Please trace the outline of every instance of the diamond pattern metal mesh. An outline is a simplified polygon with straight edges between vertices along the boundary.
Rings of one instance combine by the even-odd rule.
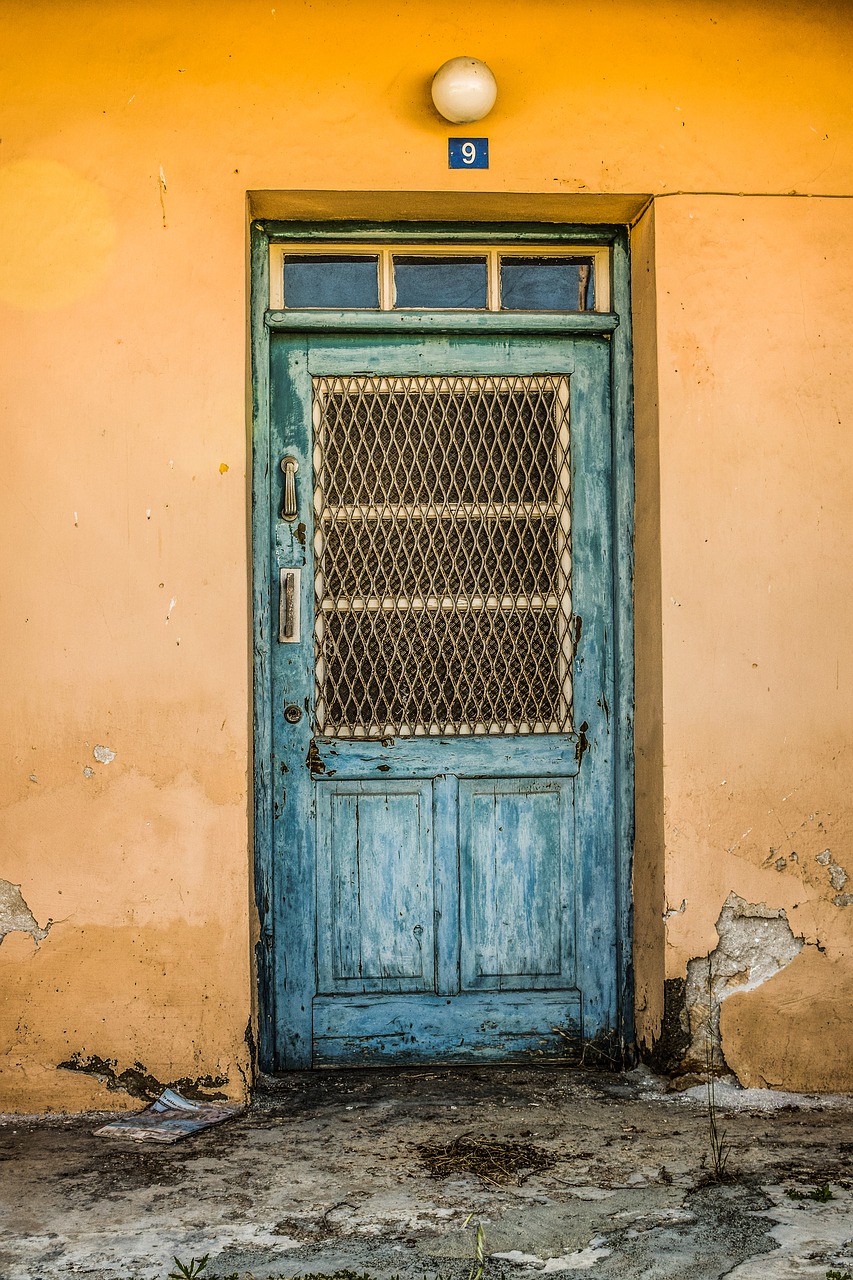
[[[571,727],[569,386],[567,376],[357,376],[313,378],[316,600],[315,629],[317,731],[331,737],[364,738],[424,734],[566,733]]]

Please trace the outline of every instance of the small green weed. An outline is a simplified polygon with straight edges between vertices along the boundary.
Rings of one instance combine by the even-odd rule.
[[[804,1201],[809,1200],[820,1203],[825,1203],[835,1198],[828,1183],[819,1187],[815,1187],[810,1191],[806,1192],[802,1192],[794,1188],[789,1189],[787,1192],[788,1197],[796,1201]]]
[[[853,1280],[853,1275],[848,1271],[843,1272],[836,1270],[830,1270],[826,1272],[826,1280]]]
[[[176,1270],[168,1274],[168,1280],[195,1280],[206,1268],[209,1258],[209,1253],[198,1259],[193,1257],[188,1264],[184,1264],[176,1256],[173,1260],[175,1264]]]
[[[481,1223],[477,1222],[476,1230],[475,1264],[469,1273],[468,1280],[483,1280],[485,1269],[485,1233]],[[469,1215],[464,1224],[466,1226],[471,1222],[473,1215]]]

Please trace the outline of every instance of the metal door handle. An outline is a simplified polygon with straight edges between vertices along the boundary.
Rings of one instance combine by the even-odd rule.
[[[301,568],[282,568],[280,572],[279,629],[279,643],[300,643],[300,602]]]
[[[282,458],[280,466],[284,476],[283,498],[280,515],[283,520],[292,521],[296,519],[298,512],[295,475],[298,469],[297,459],[290,454]]]

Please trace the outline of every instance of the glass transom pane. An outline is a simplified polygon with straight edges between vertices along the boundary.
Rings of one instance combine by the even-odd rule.
[[[501,245],[420,246],[415,244],[367,244],[289,245],[270,243],[270,308],[275,311],[287,308],[496,312],[607,312],[610,306],[610,255],[607,246]]]
[[[314,377],[313,384],[315,497],[316,613],[315,635],[317,731],[326,736],[365,738],[395,735],[569,732],[571,727],[569,379],[561,374],[525,376],[378,376]]]
[[[293,309],[329,308],[336,309],[379,309],[379,255],[286,255],[284,259],[284,306]]]
[[[508,310],[551,311],[585,311],[594,309],[592,261],[582,259],[503,256],[501,260],[500,273],[501,308]]]
[[[487,305],[488,285],[486,258],[407,256],[393,255],[393,264],[396,295],[395,304],[397,308],[446,309],[485,309]]]

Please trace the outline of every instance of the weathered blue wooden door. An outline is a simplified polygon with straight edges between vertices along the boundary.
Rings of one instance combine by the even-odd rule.
[[[607,336],[536,337],[485,333],[340,335],[277,332],[271,336],[271,437],[272,731],[274,806],[275,1064],[278,1069],[334,1064],[503,1061],[558,1058],[615,1029],[617,1016],[617,935],[614,758],[609,722],[614,683],[611,483],[610,346]]]

